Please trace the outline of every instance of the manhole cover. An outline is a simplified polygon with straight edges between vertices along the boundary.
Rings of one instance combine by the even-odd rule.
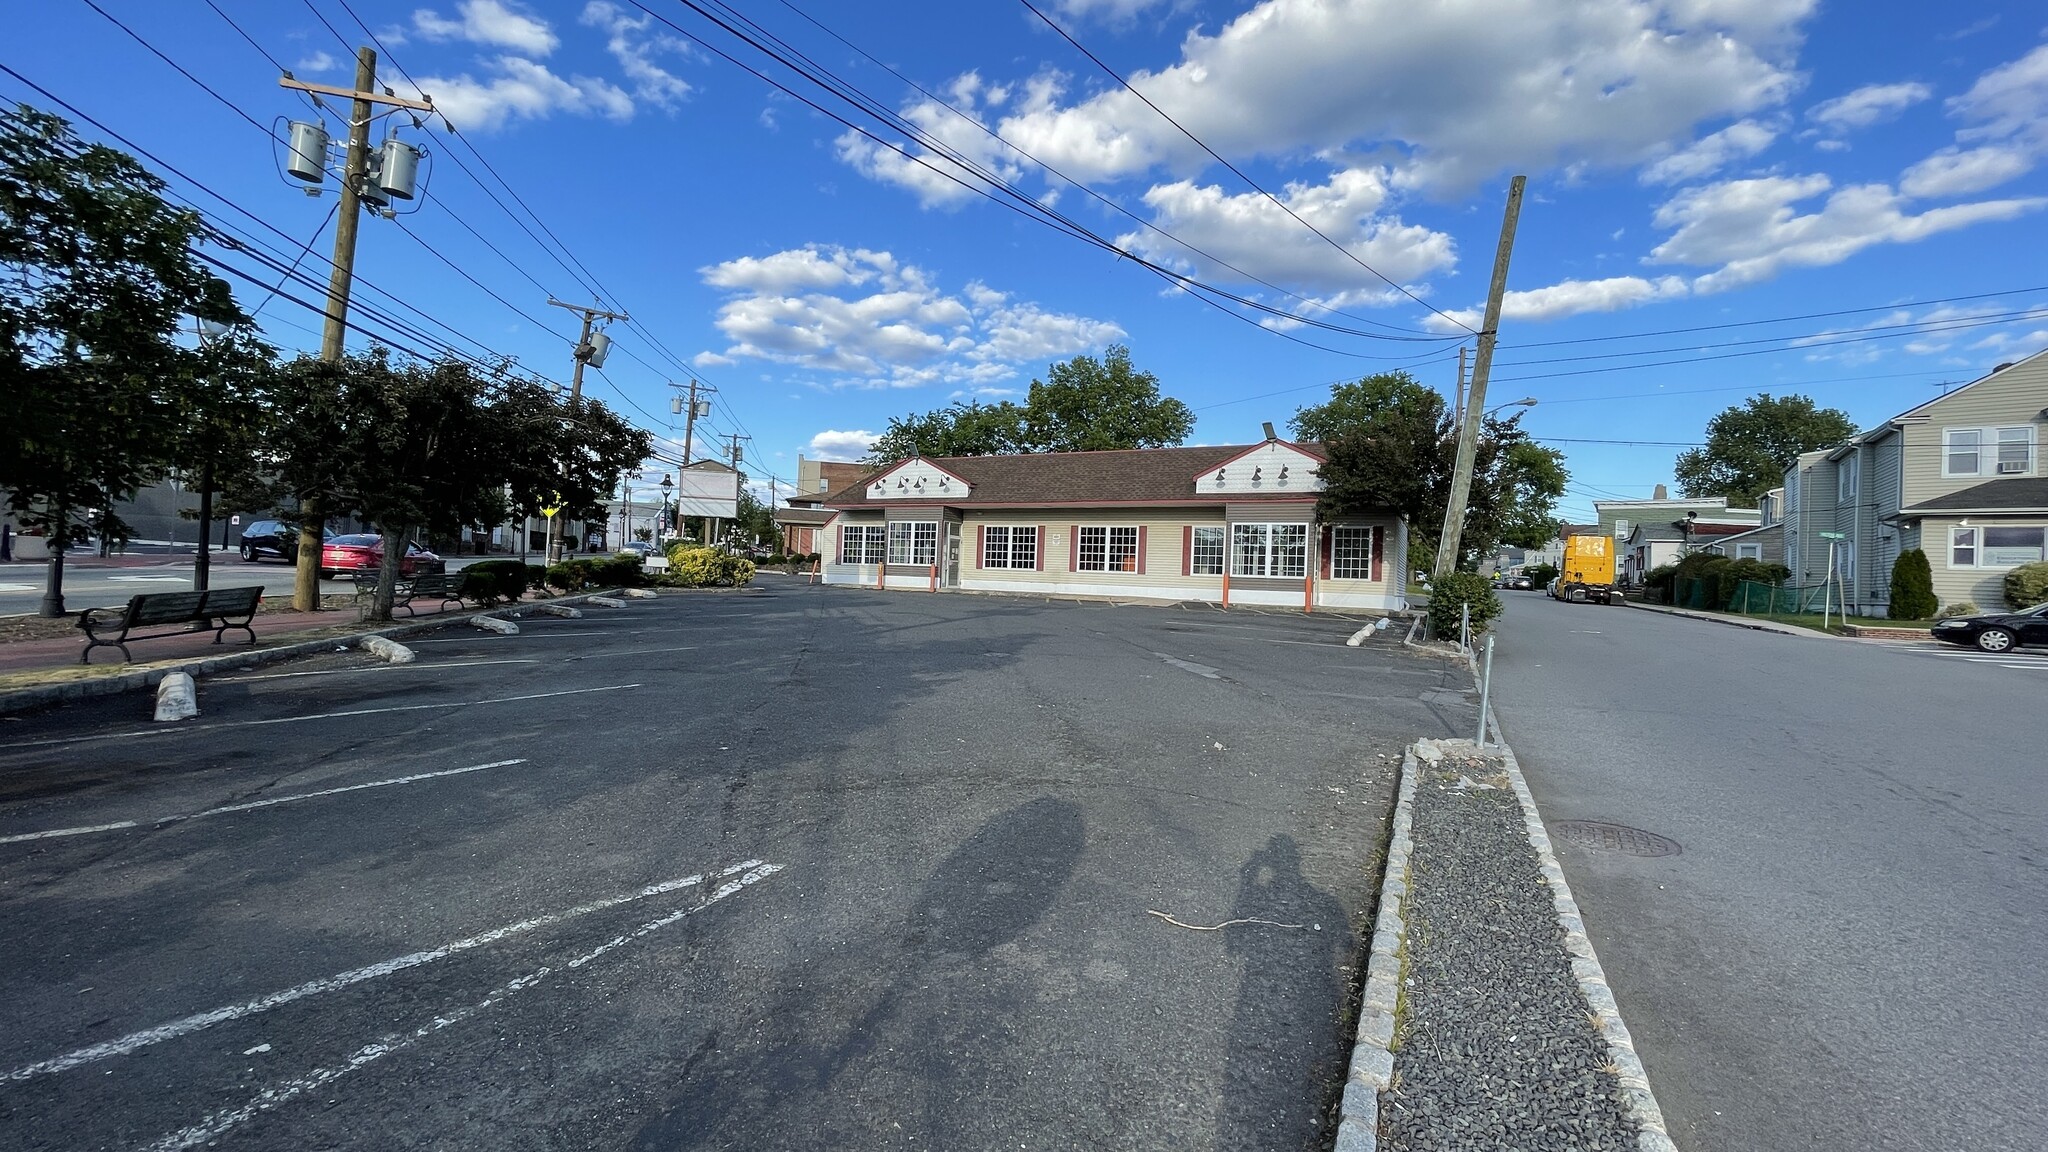
[[[1620,853],[1642,857],[1661,857],[1681,854],[1682,848],[1676,841],[1641,829],[1599,821],[1567,820],[1552,823],[1549,827],[1552,835],[1590,849]]]

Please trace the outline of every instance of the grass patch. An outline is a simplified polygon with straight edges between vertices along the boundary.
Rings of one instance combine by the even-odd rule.
[[[1910,630],[1927,630],[1935,624],[1933,620],[1914,621],[1892,620],[1880,617],[1845,617],[1835,612],[1827,616],[1827,626],[1823,628],[1821,613],[1749,613],[1715,613],[1732,619],[1764,621],[1807,628],[1835,635],[1845,623],[1867,628],[1894,628]]]

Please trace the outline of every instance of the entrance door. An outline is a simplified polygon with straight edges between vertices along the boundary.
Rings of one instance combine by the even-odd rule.
[[[958,587],[960,578],[961,538],[961,525],[957,522],[948,522],[947,527],[946,556],[943,574],[943,584],[948,587]]]

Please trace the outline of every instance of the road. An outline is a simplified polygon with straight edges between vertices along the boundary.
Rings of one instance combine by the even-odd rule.
[[[1679,1146],[1689,1152],[1856,1149],[1926,1152],[2035,1152],[2047,1146],[2048,958],[2040,930],[2048,921],[2048,779],[2048,655],[1981,661],[1964,652],[1756,632],[1618,607],[1564,605],[1532,593],[1509,593],[1496,651],[1496,711],[1548,822],[1590,819],[1648,831],[1678,842],[1680,854],[1649,857],[1588,848],[1558,835],[1559,855]]]
[[[368,665],[351,653],[203,682],[197,722],[153,727],[131,696],[6,723],[0,761],[0,1126],[8,1148],[1220,1149],[1322,1149],[1350,1050],[1350,1009],[1402,745],[1473,725],[1469,680],[1456,664],[1404,650],[1394,633],[1349,649],[1349,620],[825,588],[765,575],[761,592],[677,595],[572,619],[530,618],[513,637],[456,629],[417,641],[419,665]]]
[[[64,576],[65,607],[72,613],[91,608],[122,605],[137,593],[187,590],[191,587],[192,559],[189,551],[181,558],[133,567],[96,567],[88,558],[67,559]],[[216,588],[264,586],[269,594],[289,594],[293,578],[293,569],[277,561],[246,563],[233,554],[216,555],[210,567],[209,586]],[[45,562],[0,564],[0,616],[30,614],[39,611],[47,574]],[[346,594],[354,591],[353,583],[331,580],[322,582],[323,593]],[[448,558],[447,568],[452,572],[480,557]]]

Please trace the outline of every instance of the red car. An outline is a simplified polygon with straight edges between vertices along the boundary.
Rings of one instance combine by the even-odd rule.
[[[375,572],[381,567],[383,553],[382,537],[375,534],[352,534],[332,537],[326,540],[321,552],[321,576],[330,578],[340,573]],[[400,575],[409,577],[425,572],[443,571],[443,562],[438,555],[410,542],[400,564]]]

